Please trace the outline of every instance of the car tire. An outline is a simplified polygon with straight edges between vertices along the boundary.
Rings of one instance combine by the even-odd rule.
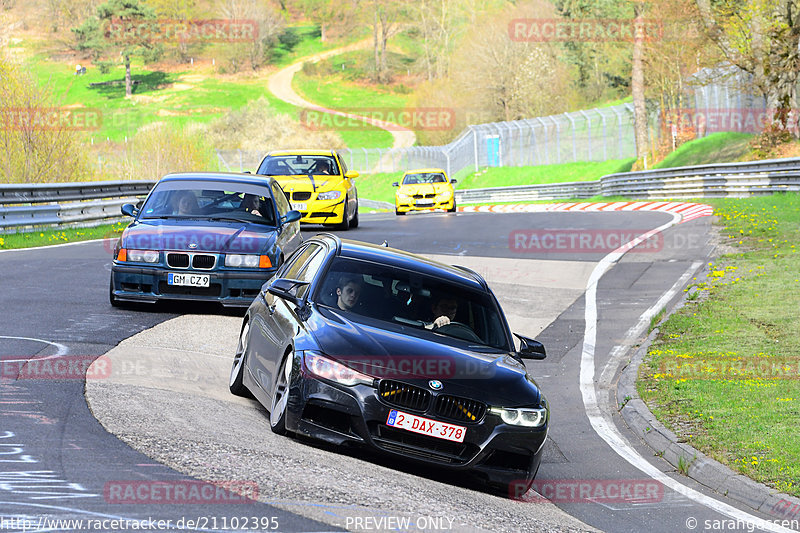
[[[349,220],[349,207],[348,209],[349,202],[347,197],[344,202],[343,213],[343,219],[341,223],[335,225],[336,229],[343,231],[347,231],[350,227]]]
[[[269,421],[271,429],[275,434],[282,435],[287,435],[286,422],[286,412],[288,405],[288,399],[291,374],[291,368],[293,352],[290,351],[284,356],[283,361],[279,368],[279,373],[272,396],[272,400],[269,412],[270,417]]]
[[[357,228],[359,225],[358,204],[357,202],[356,205],[356,210],[354,215],[352,219],[349,223],[349,227],[352,228]]]
[[[396,209],[395,213],[396,213],[397,216],[405,216],[406,214],[406,212],[402,212]]]
[[[452,208],[448,209],[447,212],[456,212],[457,208],[455,199],[454,198]]]
[[[109,284],[109,301],[111,306],[118,308],[122,307],[122,303],[118,300],[113,291],[114,288],[113,283],[113,277]]]
[[[229,381],[229,390],[233,395],[249,398],[253,398],[252,394],[249,390],[243,383],[243,377],[245,369],[245,353],[247,348],[249,332],[249,322],[246,322],[242,328],[236,354],[234,358]]]

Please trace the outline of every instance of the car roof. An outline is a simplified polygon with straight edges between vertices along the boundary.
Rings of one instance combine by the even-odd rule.
[[[186,172],[184,173],[173,173],[165,176],[159,181],[198,181],[219,182],[244,183],[258,185],[268,185],[274,179],[266,176],[236,173],[214,172]]]
[[[433,172],[446,174],[445,170],[438,168],[424,168],[422,169],[408,170],[404,172],[404,176],[409,174],[424,173],[435,173]]]
[[[475,290],[488,291],[488,286],[482,276],[471,270],[464,267],[450,265],[429,259],[420,255],[386,246],[357,241],[342,239],[332,234],[319,234],[313,238],[329,240],[337,249],[337,255],[344,257],[364,260],[414,271],[461,285],[466,285]]]
[[[276,156],[299,155],[322,155],[333,156],[335,152],[329,149],[328,150],[320,149],[297,149],[293,150],[276,150],[268,152],[266,156]]]

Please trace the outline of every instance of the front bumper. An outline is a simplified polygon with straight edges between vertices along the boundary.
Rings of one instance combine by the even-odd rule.
[[[275,272],[277,268],[265,269],[257,271],[249,270],[243,271],[221,270],[179,270],[157,266],[130,266],[115,262],[112,266],[111,283],[111,292],[118,301],[154,303],[161,300],[180,300],[218,302],[225,306],[238,307],[247,307],[259,293],[262,286]],[[168,272],[202,274],[211,276],[209,287],[192,287],[168,285],[167,277]]]
[[[300,375],[291,385],[286,428],[299,434],[338,445],[347,444],[365,446],[379,452],[456,471],[462,471],[496,487],[513,492],[514,488],[523,484],[527,487],[534,478],[539,466],[548,429],[547,423],[540,428],[527,428],[505,424],[497,416],[487,413],[479,423],[465,423],[442,419],[430,413],[414,413],[427,418],[436,419],[467,427],[464,443],[456,443],[387,426],[386,421],[391,410],[415,412],[388,405],[379,399],[376,388],[364,385],[350,387],[340,386],[306,375]]]
[[[344,198],[334,200],[311,200],[304,202],[306,209],[298,209],[301,214],[300,223],[321,224],[342,224],[344,216]]]
[[[454,196],[451,196],[448,200],[442,201],[438,201],[437,199],[427,200],[433,202],[430,204],[419,204],[420,200],[415,198],[401,199],[396,198],[396,211],[400,212],[419,211],[429,211],[438,209],[449,210],[453,209],[454,203]],[[426,201],[426,199],[422,199],[422,203]]]

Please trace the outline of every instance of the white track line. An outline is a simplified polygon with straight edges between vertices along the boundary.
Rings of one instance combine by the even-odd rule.
[[[605,256],[593,270],[588,282],[585,297],[585,329],[580,371],[580,388],[587,416],[594,430],[608,445],[614,451],[629,463],[647,475],[678,493],[714,511],[734,519],[748,523],[761,530],[782,533],[792,533],[792,530],[746,512],[704,494],[683,484],[662,472],[636,451],[621,434],[612,421],[610,416],[603,412],[598,403],[594,379],[595,371],[595,354],[597,330],[597,287],[600,279],[630,248],[663,231],[679,223],[681,218],[679,214],[673,212],[673,220],[641,235]]]

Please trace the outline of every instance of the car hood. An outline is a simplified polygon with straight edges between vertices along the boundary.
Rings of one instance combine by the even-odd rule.
[[[273,246],[277,237],[276,229],[265,225],[242,222],[190,220],[166,220],[139,221],[126,228],[122,237],[122,247],[130,249],[171,250],[181,250],[222,253],[260,254],[265,252]]]
[[[440,194],[451,190],[452,188],[449,183],[425,183],[421,184],[402,185],[398,190],[400,193],[409,195],[420,194],[432,194],[430,193]]]
[[[331,176],[321,176],[317,175],[313,177],[313,183],[307,176],[301,175],[299,176],[287,176],[275,177],[281,187],[285,192],[300,191],[323,191],[338,187],[343,181],[341,177],[337,175]]]
[[[324,307],[317,307],[318,312],[313,313],[309,320],[309,329],[321,352],[353,369],[381,379],[395,379],[430,390],[429,381],[434,380],[442,381],[442,393],[473,398],[491,405],[508,407],[538,405],[540,396],[537,385],[527,373],[523,365],[507,353],[486,353],[470,350],[466,343],[449,341],[434,333],[411,326],[394,325],[360,316],[358,322],[349,319],[346,314]]]

